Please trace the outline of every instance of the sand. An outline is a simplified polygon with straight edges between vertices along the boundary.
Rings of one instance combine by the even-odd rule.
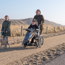
[[[5,64],[10,65],[18,65],[17,63],[19,63],[19,65],[24,65],[26,64],[22,64],[24,63],[26,63],[28,62],[24,59],[24,57],[28,57],[28,56],[30,57],[25,59],[30,60],[31,57],[35,57],[34,56],[36,53],[40,53],[43,52],[43,54],[42,59],[44,55],[44,52],[43,51],[46,50],[50,51],[47,49],[51,48],[52,50],[53,46],[55,50],[56,47],[54,46],[60,45],[60,49],[61,47],[60,43],[61,44],[65,42],[65,34],[63,35],[61,35],[47,38],[43,39],[45,40],[44,44],[45,45],[41,48],[36,49],[35,47],[27,47],[25,50],[23,47],[21,44],[22,43],[11,45],[11,48],[4,49],[0,49],[0,65],[7,65]],[[22,63],[20,62],[22,61],[25,60],[24,62]],[[33,56],[29,56],[32,55],[33,55]],[[45,58],[48,56],[44,57]],[[63,44],[62,46],[64,46]],[[23,39],[22,38],[22,40],[23,40]],[[45,53],[46,53],[46,52],[45,51]],[[62,51],[62,53],[63,53],[63,52]],[[37,55],[36,54],[36,56],[37,56]],[[18,60],[18,61],[17,62],[17,60]],[[15,63],[15,61],[16,61],[16,62]],[[42,60],[42,62],[43,62],[43,61]],[[13,63],[14,64],[12,64],[12,63]],[[34,62],[34,64],[35,64],[35,63]]]

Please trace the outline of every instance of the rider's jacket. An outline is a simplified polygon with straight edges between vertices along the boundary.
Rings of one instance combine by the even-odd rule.
[[[34,25],[31,24],[28,28],[28,29],[32,29],[30,28],[34,29],[38,29],[38,26],[36,24]]]
[[[39,26],[41,23],[44,23],[44,19],[43,15],[36,15],[35,14],[34,19],[38,19],[37,20]]]

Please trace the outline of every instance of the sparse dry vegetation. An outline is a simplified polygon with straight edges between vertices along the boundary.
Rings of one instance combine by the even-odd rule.
[[[29,26],[30,25],[11,25],[11,36],[13,37],[22,35],[21,34],[21,26],[23,26],[23,29],[27,29]],[[48,26],[48,33],[54,33],[54,26],[50,25],[44,25],[43,28],[42,34],[46,34],[46,29]],[[65,31],[65,27],[60,26],[56,26],[55,29],[56,34],[57,33],[63,31]],[[27,34],[26,33],[26,32],[27,31],[23,30],[23,35]],[[1,25],[0,24],[0,26],[1,26]]]
[[[31,23],[32,22],[32,18],[26,18],[28,19],[15,20],[10,20],[12,25],[11,26],[11,36],[15,36],[13,37],[18,36],[22,35],[21,34],[21,26],[23,26],[23,28],[28,28],[28,27]],[[65,27],[61,26],[63,25],[57,24],[55,23],[47,20],[46,19],[44,24],[45,24],[43,27],[43,29],[42,34],[46,34],[47,32],[47,26],[48,28],[48,33],[54,33],[54,25],[55,27],[55,33],[63,31],[65,31]],[[1,26],[4,20],[5,19],[0,19],[0,26]],[[25,33],[27,32],[23,30],[23,35],[27,34]]]
[[[25,26],[22,25],[11,25],[11,36],[20,36],[21,34],[21,26],[23,26],[24,29],[28,28],[29,25],[23,25]],[[54,33],[54,26],[49,25],[45,25],[43,26],[43,30],[42,34],[46,34],[46,29],[48,26],[48,33]],[[63,31],[65,31],[65,27],[61,27],[57,26],[55,28],[55,32],[57,33]],[[25,29],[24,31],[23,29],[23,35],[27,34],[26,33]]]

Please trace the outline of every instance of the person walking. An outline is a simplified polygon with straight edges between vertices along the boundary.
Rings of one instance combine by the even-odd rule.
[[[3,39],[7,39],[8,40],[8,36],[12,36],[11,35],[10,27],[11,23],[9,20],[9,16],[7,14],[5,17],[5,20],[2,25],[2,29],[1,32],[2,30]],[[7,48],[8,41],[5,46],[3,47],[6,48]]]
[[[34,19],[37,19],[38,25],[39,27],[40,25],[40,34],[42,34],[43,26],[44,22],[44,18],[42,14],[41,16],[41,12],[38,8],[36,11],[36,16],[35,14]]]

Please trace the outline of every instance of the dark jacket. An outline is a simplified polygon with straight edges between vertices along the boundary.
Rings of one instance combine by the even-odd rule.
[[[42,23],[44,23],[44,19],[43,15],[36,15],[35,14],[34,19],[37,19],[38,25]]]
[[[38,26],[36,24],[34,25],[31,24],[28,28],[28,29],[32,29],[30,28],[34,29],[38,29]]]
[[[2,30],[0,30],[4,32],[3,36],[11,36],[10,27],[11,22],[9,21],[4,21],[2,25]],[[7,30],[7,34],[6,32]]]

